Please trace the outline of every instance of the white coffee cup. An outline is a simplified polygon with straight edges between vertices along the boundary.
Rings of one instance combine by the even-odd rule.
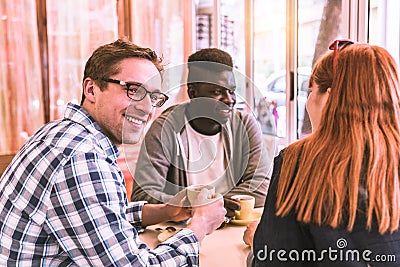
[[[203,203],[196,202],[197,199],[199,194],[204,188],[207,189],[208,192],[207,197],[209,199],[213,198],[213,196],[215,193],[215,187],[211,185],[202,184],[198,184],[196,185],[192,185],[187,187],[186,190],[186,194],[189,201],[192,206],[196,204],[198,205]]]
[[[235,211],[235,219],[238,220],[251,220],[253,217],[253,212],[255,204],[255,199],[253,196],[247,195],[235,195],[231,197],[231,198],[239,202],[241,207],[239,211]]]

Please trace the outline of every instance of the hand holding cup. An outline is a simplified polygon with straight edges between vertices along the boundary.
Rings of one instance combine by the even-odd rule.
[[[193,207],[197,205],[201,205],[206,203],[210,201],[207,200],[215,197],[215,187],[211,185],[197,184],[199,185],[192,185],[186,188],[186,192],[187,198],[191,206]],[[199,200],[199,195],[202,190],[206,190],[206,198],[201,200]]]
[[[182,190],[172,197],[166,204],[165,211],[169,216],[169,221],[173,221],[178,222],[186,220],[190,218],[192,213],[192,209],[191,208],[187,203],[186,189]]]
[[[226,211],[224,207],[223,197],[219,194],[214,194],[210,196],[210,191],[206,188],[202,188],[195,199],[192,204],[193,210],[192,217],[188,225],[188,228],[194,231],[198,239],[201,240],[203,239],[205,235],[209,234],[215,230],[224,222],[225,218]]]

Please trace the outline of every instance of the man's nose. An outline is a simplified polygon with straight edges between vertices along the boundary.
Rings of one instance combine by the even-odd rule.
[[[140,101],[136,101],[136,108],[148,114],[152,111],[153,108],[150,94],[146,94],[146,96]]]
[[[222,94],[222,102],[223,102],[228,105],[231,105],[235,103],[236,101],[236,97],[235,93],[231,94],[230,91],[231,90],[224,90]]]

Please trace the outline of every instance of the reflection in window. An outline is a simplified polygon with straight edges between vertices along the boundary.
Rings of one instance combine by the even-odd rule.
[[[281,137],[285,137],[286,113],[286,73],[285,69],[286,65],[286,1],[260,0],[254,0],[254,75],[256,112],[258,116],[264,133],[269,133],[269,127],[271,121],[262,119],[266,109],[274,115],[274,121],[276,129],[276,134]]]
[[[212,29],[211,28],[212,22],[211,18],[211,14],[197,14],[196,17],[196,46],[197,50],[205,48],[212,47],[212,46],[211,37],[212,39],[211,33]]]

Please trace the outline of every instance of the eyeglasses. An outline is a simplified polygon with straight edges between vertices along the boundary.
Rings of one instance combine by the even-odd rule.
[[[347,46],[355,43],[354,41],[346,39],[341,39],[343,40],[336,40],[331,43],[329,47],[329,49],[334,51],[333,67],[334,71],[335,73],[338,60],[338,53],[340,49],[342,49]]]
[[[143,85],[143,84],[136,82],[126,82],[118,80],[107,78],[102,78],[100,79],[106,82],[118,84],[122,86],[126,86],[127,95],[131,100],[135,101],[139,101],[143,100],[146,96],[148,93],[150,96],[151,102],[153,107],[161,107],[169,98],[166,94],[159,92],[152,92],[147,90]]]

